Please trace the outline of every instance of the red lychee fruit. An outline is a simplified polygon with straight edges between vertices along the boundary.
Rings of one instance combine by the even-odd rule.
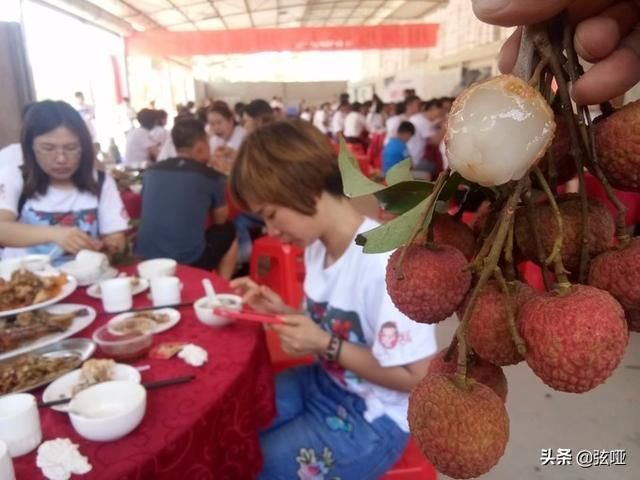
[[[565,183],[577,175],[577,169],[573,158],[570,154],[571,141],[569,129],[563,115],[557,115],[555,118],[556,126],[556,130],[551,148],[551,152],[553,156],[553,163],[555,171],[556,183],[561,184]],[[539,167],[547,179],[549,179],[550,173],[546,156],[540,160]]]
[[[502,368],[485,361],[475,355],[469,357],[467,361],[467,377],[489,387],[504,401],[506,400],[508,389],[507,381]],[[434,356],[429,363],[427,374],[455,374],[457,367],[457,351],[454,351],[450,361],[446,362],[444,358],[448,349],[444,349]]]
[[[433,324],[444,320],[456,312],[470,286],[472,274],[466,269],[467,262],[463,254],[457,249],[447,245],[434,245],[424,246],[413,244],[407,247],[402,247],[394,252],[389,259],[386,271],[386,283],[389,294],[396,308],[416,322]],[[405,249],[407,250],[401,269],[402,278],[399,278],[395,268],[402,253]]]
[[[640,101],[635,101],[623,107],[607,118],[597,124],[595,130],[595,140],[599,163],[602,169],[613,187],[618,189],[627,191],[640,192]]]
[[[502,366],[516,364],[524,358],[519,354],[513,341],[509,327],[506,300],[501,288],[494,282],[489,282],[484,286],[479,295],[475,305],[470,319],[466,338],[473,351],[481,358],[496,365]],[[521,282],[509,282],[511,302],[515,317],[517,323],[519,308],[537,293],[528,285]],[[459,311],[464,312],[466,301]]]
[[[408,418],[411,433],[420,449],[433,465],[443,474],[459,479],[478,477],[489,471],[503,455],[509,435],[509,420],[503,401],[488,387],[473,380],[468,380],[469,389],[462,389],[455,384],[452,376],[441,374],[428,374],[412,392],[409,399]]]
[[[635,238],[627,245],[623,247],[616,247],[598,256],[592,261],[589,276],[589,284],[595,287],[609,292],[623,307],[631,330],[637,331],[639,326],[636,321],[640,307],[640,238]]]
[[[435,243],[447,245],[454,247],[461,251],[467,259],[471,259],[474,255],[476,243],[475,235],[469,226],[458,220],[452,216],[447,214],[435,214],[432,221],[433,229],[433,235]]]
[[[563,237],[561,255],[565,268],[571,272],[577,273],[579,268],[582,237],[582,225],[581,202],[579,194],[566,194],[558,197],[557,202],[563,220]],[[589,226],[588,243],[588,250],[591,258],[607,250],[611,245],[615,229],[613,219],[609,211],[599,200],[588,198],[588,222]],[[535,224],[546,257],[551,253],[557,232],[557,224],[551,206],[547,203],[536,205],[535,212]],[[522,207],[516,214],[515,229],[516,244],[524,256],[536,262],[538,261],[536,248],[533,236],[526,217],[526,213]]]
[[[527,347],[526,360],[533,371],[545,384],[559,391],[581,393],[588,391],[604,382],[612,373],[622,359],[628,340],[628,331],[622,307],[609,293],[590,286],[575,285],[563,294],[552,292],[532,298],[522,306],[520,313],[520,330]]]

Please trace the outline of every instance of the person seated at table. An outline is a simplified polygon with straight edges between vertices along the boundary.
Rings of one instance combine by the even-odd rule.
[[[273,109],[266,100],[260,99],[255,99],[245,106],[243,113],[243,122],[244,128],[248,134],[249,133],[262,126],[272,122],[275,120]]]
[[[409,437],[407,419],[408,393],[425,375],[430,357],[436,350],[435,326],[415,323],[396,309],[386,291],[385,272],[389,254],[364,254],[354,241],[357,235],[376,227],[378,223],[361,215],[345,196],[334,150],[323,134],[307,122],[295,120],[268,125],[249,135],[240,149],[230,176],[231,193],[238,203],[265,218],[268,233],[285,242],[305,248],[304,314],[286,306],[275,292],[246,278],[235,279],[230,284],[249,306],[260,312],[283,315],[283,324],[272,326],[280,338],[283,350],[292,356],[318,355],[318,363],[285,371],[276,378],[276,403],[278,415],[270,427],[260,434],[265,466],[260,478],[268,479],[311,478],[312,472],[324,474],[323,478],[368,479],[377,478],[390,468],[402,454]]]
[[[392,167],[398,163],[408,158],[410,159],[410,155],[407,147],[407,143],[415,133],[415,126],[410,122],[404,121],[399,126],[395,137],[391,138],[389,142],[384,146],[383,153],[383,172],[385,176]]]
[[[237,251],[235,228],[228,220],[228,208],[225,204],[224,191],[225,177],[207,166],[210,150],[204,124],[193,117],[176,122],[170,134],[177,151],[177,157],[171,158],[154,165],[144,172],[142,196],[142,215],[137,238],[136,253],[145,258],[171,258],[181,263],[208,270],[217,269],[220,276],[229,279],[234,274]],[[208,222],[213,224],[206,228]]]
[[[0,246],[4,246],[3,259],[30,254],[50,254],[55,265],[67,259],[65,253],[74,254],[81,250],[103,250],[114,253],[124,250],[126,245],[125,232],[128,228],[128,218],[114,180],[111,176],[95,169],[95,154],[90,133],[80,114],[66,102],[48,100],[32,104],[24,119],[21,136],[21,147],[23,154],[23,166],[15,165],[0,169]]]
[[[140,125],[139,127],[133,129],[128,133],[127,138],[124,165],[133,168],[143,168],[148,164],[156,161],[161,147],[153,137],[152,132],[157,122],[157,115],[155,110],[144,108],[138,112],[137,119]]]
[[[222,102],[215,102],[213,106],[209,109],[207,118],[208,122],[210,136],[209,143],[212,157],[210,163],[213,168],[224,174],[228,174],[231,168],[235,154],[247,134],[244,128],[236,124],[234,115],[226,103]]]

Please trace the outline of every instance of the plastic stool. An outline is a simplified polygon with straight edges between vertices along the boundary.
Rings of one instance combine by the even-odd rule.
[[[423,455],[420,450],[414,442],[411,437],[402,456],[392,469],[387,472],[382,478],[384,480],[437,480],[437,473],[435,469]]]
[[[303,298],[302,284],[304,277],[303,249],[285,244],[275,237],[266,236],[258,239],[254,242],[250,262],[250,277],[259,284],[268,286],[282,297],[285,303],[295,309],[299,309]]]

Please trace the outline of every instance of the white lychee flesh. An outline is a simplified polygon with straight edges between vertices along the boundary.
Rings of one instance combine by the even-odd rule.
[[[472,86],[455,101],[449,116],[446,139],[448,160],[452,168],[468,180],[484,186],[496,186],[522,178],[533,164],[542,157],[553,139],[555,124],[552,110],[539,92],[517,77],[510,75],[503,75]]]

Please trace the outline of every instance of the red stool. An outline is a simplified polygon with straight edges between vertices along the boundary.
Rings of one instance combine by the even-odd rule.
[[[424,456],[411,437],[402,456],[392,469],[387,472],[382,478],[384,480],[437,480],[437,473],[435,469]]]

